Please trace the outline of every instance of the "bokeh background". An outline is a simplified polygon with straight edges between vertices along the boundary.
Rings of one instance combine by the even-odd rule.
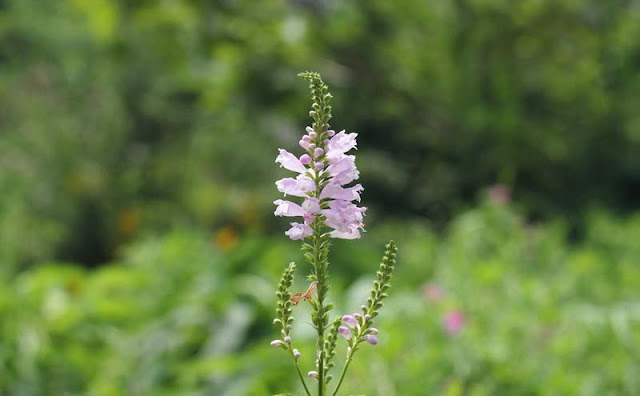
[[[308,121],[309,87],[295,75],[304,70],[320,71],[335,96],[333,127],[359,133],[358,157],[368,231],[360,241],[335,241],[331,267],[336,313],[353,312],[363,303],[387,240],[393,238],[401,250],[392,292],[378,322],[380,344],[359,351],[343,395],[640,395],[640,2],[633,0],[406,0],[400,3],[387,0],[1,0],[0,11],[0,396],[56,395],[205,395],[224,396],[301,394],[287,355],[268,346],[279,334],[272,324],[277,280],[289,260],[300,264],[296,288],[306,288],[299,244],[284,237],[287,221],[273,217],[274,181],[287,174],[274,163],[278,147],[293,150]],[[313,369],[313,341],[306,309],[301,306],[294,335],[302,352],[303,371]]]

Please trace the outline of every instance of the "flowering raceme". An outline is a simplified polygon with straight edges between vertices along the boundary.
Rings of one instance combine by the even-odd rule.
[[[286,169],[298,173],[297,178],[284,178],[276,182],[277,189],[284,194],[304,198],[302,204],[280,199],[273,202],[277,205],[274,215],[279,216],[302,217],[303,223],[292,222],[291,227],[285,234],[293,240],[301,240],[313,234],[312,226],[317,217],[323,224],[331,229],[329,236],[334,238],[355,239],[360,237],[360,230],[364,228],[363,219],[366,207],[358,207],[353,201],[359,202],[363,187],[359,184],[348,187],[344,187],[360,177],[355,164],[355,156],[345,154],[356,146],[356,133],[336,132],[332,130],[324,131],[314,131],[312,127],[306,127],[306,133],[298,144],[307,151],[299,158],[283,149],[279,149],[276,162]]]
[[[373,287],[365,305],[361,305],[361,312],[336,317],[330,323],[329,313],[333,308],[333,304],[325,302],[329,292],[329,253],[331,245],[330,238],[357,239],[364,227],[363,220],[366,208],[357,206],[363,187],[359,184],[353,184],[359,177],[354,155],[346,154],[356,147],[356,133],[337,132],[330,129],[331,109],[331,94],[318,73],[306,72],[299,76],[310,81],[312,104],[309,114],[313,121],[298,143],[305,152],[299,157],[281,148],[275,161],[286,169],[296,173],[295,177],[289,177],[276,181],[276,187],[286,196],[300,197],[295,202],[283,199],[276,200],[275,216],[297,217],[302,220],[291,222],[291,228],[285,233],[291,240],[301,240],[305,259],[312,268],[307,278],[309,284],[306,291],[291,292],[296,265],[292,262],[285,270],[276,291],[276,296],[278,300],[274,325],[280,327],[281,338],[272,341],[271,346],[285,351],[291,357],[297,374],[306,396],[313,396],[307,382],[315,383],[318,396],[336,396],[355,353],[365,343],[376,345],[378,331],[373,325],[389,289],[391,277],[396,261],[396,246],[392,240],[386,245],[384,255],[377,272]],[[311,306],[311,323],[317,333],[316,352],[312,354],[302,354],[292,336],[294,307],[299,306],[304,300]],[[341,335],[347,345],[346,359],[341,371],[334,382],[333,391],[329,392],[328,387],[334,375],[333,371],[336,348]],[[315,361],[315,368],[309,372],[302,368],[309,362],[303,356],[308,356]],[[304,371],[310,379],[305,378]]]

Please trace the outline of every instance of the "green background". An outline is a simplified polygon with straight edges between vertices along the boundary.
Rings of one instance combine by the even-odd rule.
[[[296,73],[310,69],[321,73],[334,95],[333,128],[358,133],[357,163],[360,169],[368,232],[359,241],[336,241],[330,259],[336,313],[353,312],[364,302],[387,239],[395,239],[400,249],[392,293],[378,322],[380,344],[359,351],[343,389],[345,395],[637,395],[640,391],[640,2],[632,0],[403,0],[180,1],[176,0],[0,0],[0,395],[208,395],[223,396],[301,394],[287,355],[268,346],[279,334],[273,324],[277,280],[289,261],[299,262],[296,289],[304,289],[306,268],[298,244],[283,236],[288,222],[274,217],[275,180],[287,175],[274,162],[278,147],[301,153],[296,143],[308,124],[309,92]],[[313,370],[313,343],[306,306],[296,308],[295,341],[300,343],[302,370]],[[466,320],[460,332],[446,333],[442,320],[453,312],[462,312]],[[443,291],[439,299],[428,296],[433,286]]]

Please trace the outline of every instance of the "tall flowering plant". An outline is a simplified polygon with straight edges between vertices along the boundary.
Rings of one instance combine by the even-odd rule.
[[[392,240],[387,245],[370,296],[359,312],[337,316],[330,323],[329,314],[334,305],[325,301],[329,290],[328,273],[331,238],[359,239],[363,230],[366,207],[358,207],[363,186],[353,183],[360,177],[355,162],[355,155],[346,154],[356,147],[356,133],[337,132],[330,129],[331,109],[331,94],[318,73],[306,72],[298,75],[309,81],[313,102],[309,114],[313,120],[298,144],[305,152],[299,157],[281,148],[275,162],[298,175],[277,180],[276,186],[285,196],[298,197],[293,201],[280,199],[273,202],[277,205],[275,216],[299,217],[298,221],[291,222],[291,228],[284,233],[291,239],[301,241],[305,259],[311,267],[308,289],[304,292],[290,293],[296,265],[291,262],[284,272],[276,293],[278,301],[274,323],[280,327],[281,338],[271,342],[271,346],[283,349],[292,359],[298,376],[308,396],[312,395],[308,381],[315,385],[317,396],[336,395],[356,351],[364,344],[376,345],[378,331],[373,325],[389,288],[396,257],[396,246]],[[293,307],[304,301],[311,305],[311,323],[317,333],[314,369],[307,372],[309,379],[305,378],[301,366],[302,354],[295,346],[291,333],[294,320]],[[345,339],[347,348],[346,359],[335,385],[329,390],[337,344],[340,337]]]

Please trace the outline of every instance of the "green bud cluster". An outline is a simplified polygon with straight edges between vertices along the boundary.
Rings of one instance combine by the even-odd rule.
[[[394,241],[390,241],[386,246],[385,252],[381,263],[377,272],[377,278],[374,283],[370,296],[367,300],[367,305],[362,307],[362,311],[363,315],[362,319],[365,328],[370,326],[373,320],[379,313],[380,308],[383,306],[383,301],[388,295],[388,291],[392,285],[390,283],[396,262],[397,247]]]
[[[276,319],[274,319],[274,324],[280,324],[282,336],[285,337],[289,335],[294,319],[292,315],[292,305],[290,300],[291,296],[289,289],[291,288],[293,281],[296,267],[295,263],[291,262],[284,272],[280,281],[276,292],[277,300]]]
[[[322,80],[318,72],[308,72],[299,73],[298,76],[309,81],[312,97],[312,108],[309,114],[314,121],[312,125],[313,130],[319,134],[325,132],[329,127],[329,121],[332,117],[331,112],[332,108],[330,104],[332,96],[329,92],[329,88]]]
[[[338,329],[341,324],[341,317],[337,317],[333,322],[324,344],[324,348],[325,352],[324,355],[326,371],[328,373],[331,368],[335,366],[332,360],[335,355],[335,352],[338,335]],[[332,377],[330,374],[325,377],[325,381],[327,384],[331,381]]]

